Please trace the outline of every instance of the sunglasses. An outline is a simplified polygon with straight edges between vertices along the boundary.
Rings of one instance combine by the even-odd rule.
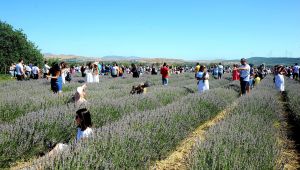
[[[79,117],[80,116],[76,115],[75,119],[78,119]]]

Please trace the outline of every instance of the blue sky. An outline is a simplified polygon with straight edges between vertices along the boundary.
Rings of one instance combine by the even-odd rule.
[[[96,0],[40,0],[7,0],[0,3],[0,19],[18,28],[23,29],[29,39],[39,46],[43,53],[49,52],[57,54],[71,54],[87,56],[99,56],[114,55],[148,57],[180,58],[193,60],[198,59],[234,59],[243,57],[260,56],[274,57],[279,56],[300,57],[300,0],[207,0],[203,1],[199,0]]]

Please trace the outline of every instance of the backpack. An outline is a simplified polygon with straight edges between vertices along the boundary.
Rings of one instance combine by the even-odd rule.
[[[66,81],[70,82],[72,78],[71,79],[71,75],[70,72],[67,72],[67,76],[65,78]]]

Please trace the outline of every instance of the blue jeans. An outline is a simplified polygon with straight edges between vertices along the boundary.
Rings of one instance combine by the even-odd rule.
[[[240,83],[241,87],[241,91],[242,95],[246,95],[246,88],[248,84],[249,86],[249,81],[242,81],[241,79]]]
[[[162,78],[162,84],[164,85],[168,85],[168,78]]]

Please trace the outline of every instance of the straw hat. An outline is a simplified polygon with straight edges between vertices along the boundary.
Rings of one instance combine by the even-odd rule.
[[[85,83],[83,86],[77,87],[77,88],[76,92],[81,95],[84,91],[87,86],[86,85]]]

